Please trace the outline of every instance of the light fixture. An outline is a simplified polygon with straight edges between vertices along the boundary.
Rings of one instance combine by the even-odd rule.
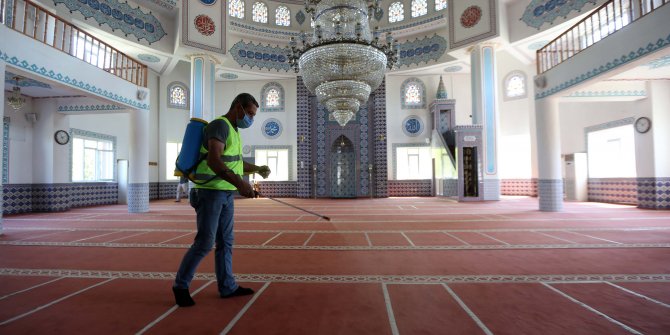
[[[21,92],[19,84],[19,79],[21,79],[20,77],[16,76],[12,78],[17,82],[12,90],[12,91],[7,99],[9,104],[14,110],[18,110],[24,105],[26,100],[21,96]]]
[[[319,102],[323,104],[341,126],[345,126],[355,115],[361,105],[366,103],[371,92],[378,88],[384,78],[385,68],[392,69],[398,59],[397,52],[397,44],[389,32],[385,42],[380,42],[378,28],[371,34],[368,22],[379,8],[380,0],[305,0],[305,11],[311,14],[315,24],[313,37],[311,42],[306,41],[306,35],[301,33],[302,46],[298,48],[295,38],[291,37],[289,61],[296,73],[302,72],[303,81],[310,92],[316,95]]]

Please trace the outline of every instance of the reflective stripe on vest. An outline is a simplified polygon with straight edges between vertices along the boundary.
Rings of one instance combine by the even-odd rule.
[[[229,132],[221,158],[225,165],[236,174],[242,176],[243,172],[242,147],[239,134],[231,124],[227,118],[222,116],[218,118],[225,121],[229,128]],[[205,158],[197,167],[194,180],[200,182],[210,181],[201,185],[195,185],[195,188],[200,188],[222,190],[236,190],[235,186],[216,175],[209,167]],[[207,151],[202,144],[199,152],[206,154]]]

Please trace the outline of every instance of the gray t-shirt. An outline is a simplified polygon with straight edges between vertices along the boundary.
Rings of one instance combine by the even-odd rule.
[[[208,141],[213,138],[225,144],[228,136],[229,136],[229,129],[228,125],[224,120],[220,119],[216,119],[207,125],[205,129],[204,140],[203,146],[208,150]]]

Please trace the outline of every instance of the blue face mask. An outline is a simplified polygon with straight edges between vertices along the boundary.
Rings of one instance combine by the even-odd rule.
[[[242,129],[250,127],[253,123],[253,119],[247,115],[247,114],[243,107],[242,106],[243,113],[244,111],[244,116],[242,119],[238,119],[236,120],[237,126],[238,128],[242,128]]]

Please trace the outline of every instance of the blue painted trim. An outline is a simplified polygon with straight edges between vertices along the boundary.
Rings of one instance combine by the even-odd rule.
[[[484,104],[483,109],[485,121],[486,141],[486,172],[489,174],[495,174],[496,172],[495,123],[495,80],[493,52],[492,47],[482,47],[483,55],[483,88]]]
[[[9,144],[10,144],[9,140],[10,118],[8,117],[3,117],[3,144],[2,151],[3,155],[2,160],[2,184],[9,184]]]
[[[550,88],[540,93],[535,93],[535,99],[537,100],[549,96],[585,81],[591,78],[616,68],[620,66],[638,59],[652,53],[664,48],[670,45],[670,34],[664,39],[659,39],[654,43],[649,41],[645,48],[640,47],[636,50],[632,51],[625,55],[620,56],[613,59],[604,64],[560,84]]]
[[[79,80],[55,72],[43,66],[39,66],[35,64],[31,64],[24,60],[21,60],[0,50],[0,59],[11,65],[36,74],[68,85],[115,101],[141,109],[149,110],[149,105],[148,104],[126,98],[117,94],[97,87]]]
[[[204,60],[201,58],[195,58],[193,64],[194,62],[194,67],[193,74],[194,78],[193,89],[193,109],[191,113],[193,117],[202,118],[203,116],[203,70]]]
[[[14,78],[18,75],[9,71],[5,71],[5,83],[10,85],[22,87],[28,87],[32,86],[46,88],[51,89],[51,85],[29,78],[23,78],[23,77],[19,80],[18,85]]]
[[[125,108],[115,105],[107,104],[109,105],[80,105],[58,106],[58,112],[73,112],[94,111],[111,111],[124,110]]]
[[[589,97],[646,97],[647,95],[646,90],[625,90],[627,91],[619,90],[609,90],[607,91],[576,91],[563,97],[567,97],[576,98]]]

